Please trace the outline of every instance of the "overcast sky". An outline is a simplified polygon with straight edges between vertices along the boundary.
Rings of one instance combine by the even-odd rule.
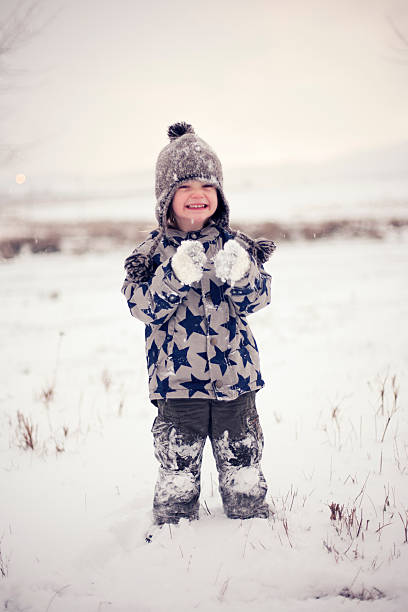
[[[32,175],[58,173],[103,176],[152,167],[161,148],[167,143],[166,126],[181,119],[193,124],[197,133],[215,148],[225,166],[259,164],[277,161],[318,160],[358,149],[376,147],[408,139],[408,49],[404,57],[396,47],[402,47],[387,20],[388,16],[408,35],[408,1],[402,0],[208,0],[201,2],[192,0],[43,0],[37,15],[38,23],[54,16],[32,41],[9,58],[8,68],[14,68],[6,82],[11,93],[1,92],[2,135],[6,142],[19,145],[20,153],[2,172]],[[1,0],[1,20],[18,4],[17,0]]]

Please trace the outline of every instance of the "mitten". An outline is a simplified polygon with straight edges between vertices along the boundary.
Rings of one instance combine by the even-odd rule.
[[[216,275],[224,282],[228,281],[232,284],[242,278],[248,272],[250,265],[250,259],[248,254],[244,248],[234,239],[225,242],[224,249],[218,252],[214,260]]]
[[[198,240],[186,240],[181,243],[172,259],[172,268],[179,281],[189,285],[197,281],[201,280],[206,259],[203,246]]]

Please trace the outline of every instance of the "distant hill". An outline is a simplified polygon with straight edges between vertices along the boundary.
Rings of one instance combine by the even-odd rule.
[[[358,151],[318,163],[295,163],[275,164],[267,166],[247,168],[227,168],[225,172],[226,178],[234,187],[243,187],[250,188],[255,185],[260,186],[265,186],[271,181],[282,185],[287,184],[340,180],[347,181],[374,179],[378,181],[399,180],[408,181],[408,141],[385,147]]]
[[[356,152],[324,164],[325,168],[334,175],[348,177],[404,178],[408,179],[408,141],[385,147]]]

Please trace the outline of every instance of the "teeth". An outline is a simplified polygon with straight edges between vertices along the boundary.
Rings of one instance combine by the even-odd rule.
[[[206,206],[206,204],[191,204],[191,203],[187,205],[190,208],[205,208]]]

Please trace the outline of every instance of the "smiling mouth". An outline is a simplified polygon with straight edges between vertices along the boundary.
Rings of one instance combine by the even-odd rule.
[[[187,205],[188,210],[189,209],[194,209],[192,210],[198,209],[202,209],[207,208],[208,205],[205,203],[197,203],[195,204],[191,203]]]

